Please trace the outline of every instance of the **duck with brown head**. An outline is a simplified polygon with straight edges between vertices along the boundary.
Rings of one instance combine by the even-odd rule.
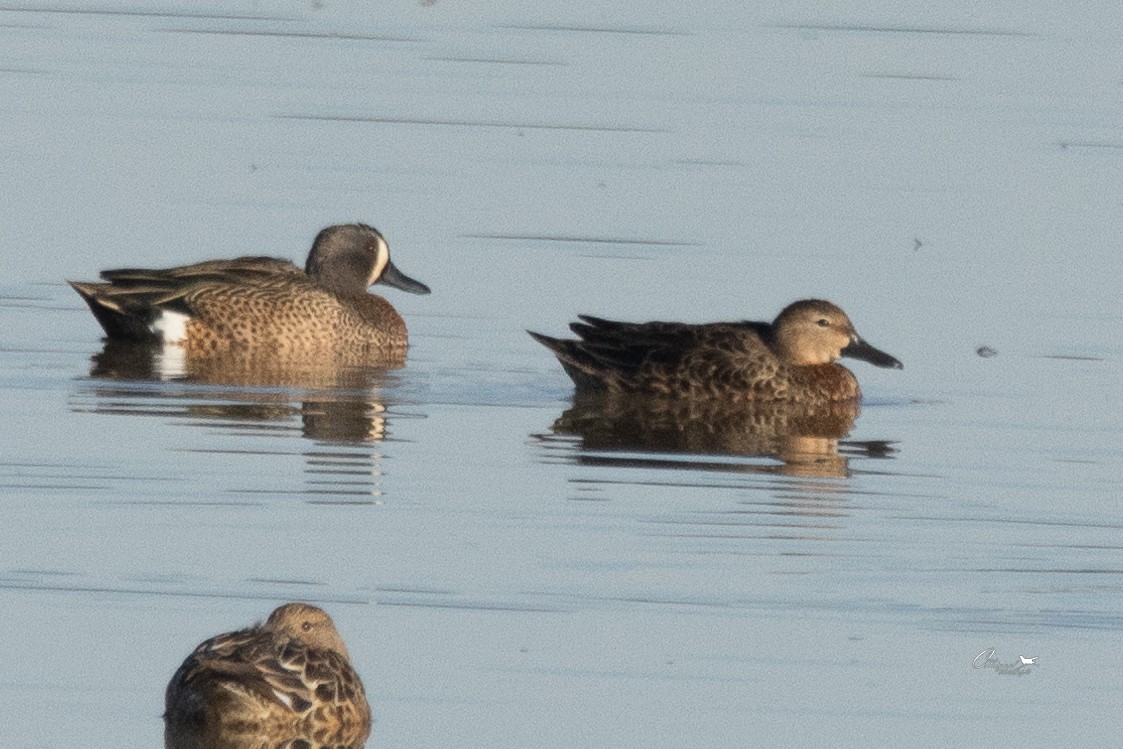
[[[790,403],[804,405],[860,400],[861,392],[854,374],[836,362],[843,356],[864,360],[879,367],[902,368],[900,361],[863,341],[842,309],[827,301],[810,299],[796,302],[785,308],[773,322],[738,322],[698,324],[666,322],[626,323],[585,316],[569,326],[578,339],[559,339],[532,332],[532,336],[555,354],[579,391],[603,391],[611,393],[642,393],[679,398],[716,398],[739,403]]]

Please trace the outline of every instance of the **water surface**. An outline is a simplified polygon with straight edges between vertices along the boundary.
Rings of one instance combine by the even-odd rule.
[[[996,735],[1029,745],[1103,743],[1107,715],[1118,714],[1123,553],[1118,500],[1119,440],[1118,180],[1122,117],[1116,10],[1070,12],[1050,2],[966,13],[948,2],[918,10],[887,3],[837,12],[810,5],[692,9],[654,1],[591,13],[581,4],[471,8],[441,0],[370,11],[364,3],[23,5],[0,9],[0,174],[6,184],[0,258],[0,503],[0,600],[10,631],[0,692],[20,720],[0,731],[10,745],[159,746],[163,685],[199,640],[258,620],[283,600],[315,600],[337,619],[377,716],[370,746],[690,746],[903,744],[979,745]],[[525,328],[560,335],[578,312],[628,319],[769,319],[791,299],[824,296],[845,307],[864,336],[906,363],[900,373],[853,363],[867,397],[846,436],[758,454],[726,443],[630,442],[556,427],[571,404],[571,384]],[[429,298],[386,292],[411,327],[409,366],[330,381],[204,382],[166,376],[149,361],[106,356],[95,321],[64,281],[118,265],[167,265],[244,253],[301,258],[321,226],[360,219],[381,228],[403,270],[434,288]],[[1030,673],[1016,678],[971,665],[989,647],[1004,661],[1038,657]]]

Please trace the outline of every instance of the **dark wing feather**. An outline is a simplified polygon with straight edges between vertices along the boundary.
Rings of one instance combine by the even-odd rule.
[[[166,706],[169,713],[175,710],[185,714],[177,715],[178,719],[201,720],[206,703],[221,703],[233,698],[231,688],[238,692],[252,696],[264,703],[275,703],[283,708],[285,704],[277,695],[275,689],[279,686],[292,688],[292,684],[277,685],[277,679],[269,679],[267,675],[286,675],[280,664],[280,651],[274,639],[256,627],[250,629],[224,634],[203,642],[183,663],[169,683],[166,694]]]
[[[303,274],[302,270],[288,260],[261,256],[247,256],[233,259],[205,261],[190,265],[159,269],[127,268],[104,270],[100,275],[103,280],[122,287],[152,285],[164,286],[203,281],[242,281],[255,276],[265,276]]]
[[[266,257],[242,257],[230,260],[213,260],[180,267],[159,269],[125,268],[102,271],[101,276],[107,283],[70,282],[72,287],[83,297],[110,338],[141,341],[158,340],[149,325],[162,308],[191,316],[197,313],[191,302],[197,295],[218,290],[261,288],[307,278],[302,270],[288,260]]]
[[[712,396],[752,392],[756,398],[781,398],[786,379],[780,375],[782,366],[771,350],[771,329],[768,324],[754,322],[716,323],[700,325],[666,322],[626,323],[580,314],[580,321],[569,325],[579,340],[556,339],[531,332],[533,337],[555,353],[579,390],[636,391],[678,396]]]
[[[661,322],[633,323],[618,322],[581,314],[582,323],[572,323],[569,328],[581,338],[579,346],[604,366],[618,370],[620,374],[626,377],[634,375],[652,362],[659,362],[673,366],[695,343],[699,331],[706,326]]]

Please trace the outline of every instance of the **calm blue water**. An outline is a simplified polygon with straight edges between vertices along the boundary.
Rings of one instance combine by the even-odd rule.
[[[1100,744],[1123,701],[1117,678],[1123,620],[1120,476],[1119,201],[1123,60],[1116,52],[1123,13],[1040,3],[990,6],[876,4],[837,12],[814,5],[706,8],[651,2],[591,10],[584,4],[466,6],[442,0],[374,9],[363,3],[28,5],[0,9],[0,180],[4,181],[0,263],[0,607],[8,621],[0,699],[21,719],[0,729],[9,746],[159,746],[166,679],[201,639],[257,621],[283,600],[316,600],[336,618],[377,716],[370,746],[584,746],[907,745]],[[560,335],[578,312],[628,319],[769,319],[791,299],[824,296],[845,307],[864,336],[906,363],[903,372],[852,364],[867,396],[861,416],[841,443],[801,441],[783,455],[603,442],[553,429],[573,390],[558,365],[524,330]],[[401,269],[434,288],[429,298],[385,292],[409,323],[413,345],[407,369],[342,382],[248,385],[183,381],[102,356],[101,330],[63,278],[88,279],[107,266],[175,264],[245,253],[302,258],[321,226],[358,219],[381,228]],[[1029,674],[1013,678],[971,665],[989,647],[1001,661],[1038,657]]]

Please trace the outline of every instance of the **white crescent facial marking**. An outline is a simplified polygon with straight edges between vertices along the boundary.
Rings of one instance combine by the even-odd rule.
[[[389,251],[387,243],[380,234],[377,238],[377,244],[374,267],[367,286],[375,284],[381,276],[386,266],[389,262]]]

